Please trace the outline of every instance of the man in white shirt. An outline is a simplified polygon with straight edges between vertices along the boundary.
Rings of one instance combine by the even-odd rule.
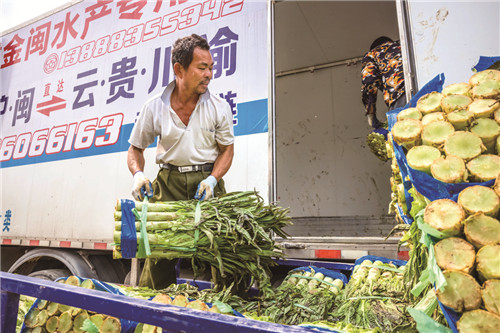
[[[127,162],[129,169],[134,176],[133,197],[140,202],[146,194],[152,202],[195,199],[203,199],[224,194],[225,190],[222,178],[230,168],[234,152],[233,116],[229,104],[224,100],[209,92],[208,85],[212,77],[213,62],[207,41],[198,35],[194,34],[177,40],[173,46],[172,59],[175,78],[165,89],[162,94],[155,96],[144,104],[129,139],[130,147],[128,151]],[[176,261],[160,260],[156,262],[147,259],[140,280],[140,285],[156,289],[166,288],[170,283],[175,283],[175,276],[165,277],[165,270],[172,271]],[[143,173],[145,162],[144,151],[154,140],[158,137],[156,161],[160,168],[156,179],[151,183]]]

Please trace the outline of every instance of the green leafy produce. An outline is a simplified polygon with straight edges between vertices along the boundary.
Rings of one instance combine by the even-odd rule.
[[[81,328],[85,331],[89,333],[99,333],[99,329],[97,325],[91,320],[90,319],[86,319],[83,323],[82,327]],[[99,326],[100,328],[100,325]]]
[[[334,279],[323,274],[319,272],[315,273],[314,270],[309,271],[295,270],[290,272],[283,282],[283,284],[294,285],[298,287],[304,288],[305,290],[314,292],[318,289],[328,289],[336,295],[340,292],[344,285],[342,280],[338,279]]]
[[[336,295],[327,289],[316,289],[314,292],[310,291],[304,292],[304,289],[293,285],[288,285],[278,290],[272,299],[265,299],[261,301],[257,301],[253,306],[245,315],[250,318],[258,318],[262,317],[270,322],[289,325],[296,325],[308,321],[324,320],[328,318],[328,314],[333,305]]]
[[[262,199],[253,191],[230,193],[221,197],[202,201],[192,200],[148,204],[148,213],[153,212],[169,213],[169,221],[148,221],[148,237],[152,258],[190,258],[195,276],[200,276],[206,269],[211,269],[213,281],[216,289],[222,289],[234,282],[247,283],[247,276],[251,278],[248,287],[255,282],[263,293],[272,293],[270,285],[270,267],[276,265],[273,259],[283,257],[282,248],[271,238],[271,232],[283,238],[287,237],[282,228],[292,223],[288,211],[273,204],[265,205]],[[115,258],[121,258],[120,247],[121,232],[115,229]],[[142,208],[142,203],[136,202],[137,218]],[[116,211],[121,211],[120,202],[117,203]],[[137,233],[139,243],[142,235]],[[197,215],[197,204],[200,208]]]
[[[329,320],[329,313],[333,306],[336,298],[343,286],[343,282],[338,279],[333,279],[311,269],[311,271],[305,271],[295,270],[290,272],[282,283],[277,289],[273,297],[264,297],[261,299],[249,302],[245,308],[244,315],[249,318],[254,319],[289,325],[297,325],[304,322],[324,320]]]
[[[338,321],[350,324],[366,329],[380,328],[384,332],[394,332],[407,330],[411,330],[412,324],[411,318],[405,309],[410,304],[402,299],[405,293],[404,274],[407,268],[404,266],[399,268],[392,264],[386,264],[379,261],[372,262],[368,260],[364,260],[361,264],[356,266],[347,285],[340,295],[336,299],[335,306],[331,314],[333,321]]]
[[[376,155],[381,161],[387,161],[389,158],[387,153],[386,142],[385,136],[379,133],[372,132],[368,134],[366,138],[366,142],[372,153]]]

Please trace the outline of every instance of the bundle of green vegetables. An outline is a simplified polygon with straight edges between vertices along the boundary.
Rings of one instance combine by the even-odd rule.
[[[388,160],[389,158],[387,152],[386,143],[386,139],[383,134],[375,132],[372,132],[368,134],[366,138],[366,142],[372,153],[379,159],[384,162]]]
[[[330,315],[333,321],[341,322],[365,329],[372,329],[379,328],[384,332],[409,332],[414,331],[413,325],[410,315],[406,312],[406,308],[410,303],[403,301],[404,288],[403,275],[404,277],[405,266],[397,267],[392,264],[386,264],[379,261],[372,262],[369,260],[364,260],[361,264],[356,266],[351,278],[345,288],[336,300],[334,308]]]
[[[415,107],[405,109],[398,114],[397,121],[391,129],[392,139],[404,148],[408,165],[412,168],[426,173],[438,180],[445,183],[483,182],[496,178],[500,171],[500,71],[489,69],[470,76],[469,82],[457,83],[445,86],[442,92],[434,91],[419,98]]]
[[[193,270],[196,278],[210,267],[215,288],[221,289],[235,281],[238,284],[247,282],[247,278],[251,277],[249,287],[255,282],[262,293],[273,293],[270,285],[269,268],[276,263],[272,259],[284,257],[280,246],[274,242],[271,232],[286,239],[287,235],[282,229],[292,223],[287,210],[273,204],[265,205],[262,198],[253,191],[230,193],[221,197],[202,201],[192,200],[169,202],[159,202],[147,204],[147,215],[146,230],[151,253],[150,258],[164,258],[168,259],[183,258],[191,259]],[[121,258],[121,205],[119,200],[115,212],[114,254],[115,258]],[[141,243],[141,227],[140,216],[144,203],[135,202],[136,227],[138,243]]]
[[[500,278],[500,222],[497,217],[500,209],[499,179],[493,188],[478,185],[466,187],[459,194],[457,202],[447,199],[435,200],[427,204],[424,210],[418,214],[415,223],[424,234],[422,238],[428,250],[428,267],[421,275],[419,284],[415,286],[414,291],[428,287],[432,284],[436,287],[436,293],[440,302],[455,311],[462,314],[457,324],[459,332],[491,332],[500,330],[500,286],[498,282]]]
[[[288,325],[297,325],[306,322],[325,320],[329,320],[329,313],[339,292],[342,290],[343,284],[342,280],[329,277],[311,268],[309,271],[292,271],[278,288],[272,298],[266,298],[248,303],[244,315],[248,318]]]

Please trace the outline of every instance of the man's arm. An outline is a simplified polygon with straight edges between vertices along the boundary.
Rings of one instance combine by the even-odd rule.
[[[381,78],[379,70],[377,65],[375,61],[371,57],[367,55],[362,61],[362,85],[361,89],[362,97],[362,101],[365,107],[366,114],[376,114],[376,106],[378,87],[381,86]]]
[[[144,194],[151,198],[153,195],[153,191],[151,183],[144,175],[143,172],[145,164],[144,154],[144,150],[131,145],[129,148],[127,156],[127,164],[130,171],[134,177],[134,182],[132,194],[135,200],[139,201],[143,200]]]
[[[218,144],[219,149],[220,153],[215,161],[213,169],[211,175],[215,177],[219,181],[227,172],[231,166],[234,154],[234,144],[228,145],[224,145]]]
[[[199,184],[194,197],[196,199],[202,200],[213,197],[213,192],[215,187],[220,179],[226,174],[230,167],[232,163],[234,152],[234,144],[224,145],[218,144],[220,152],[214,163],[214,166],[211,175],[202,181]]]
[[[127,164],[129,169],[133,176],[136,172],[140,171],[144,171],[145,162],[144,153],[144,149],[141,149],[136,147],[132,145],[129,146],[127,157]]]

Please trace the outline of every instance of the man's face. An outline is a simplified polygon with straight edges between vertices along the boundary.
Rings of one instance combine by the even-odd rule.
[[[182,68],[182,83],[186,88],[194,93],[200,95],[206,92],[208,88],[208,85],[212,77],[213,62],[212,57],[210,51],[206,50],[196,47],[193,52],[193,59],[191,63],[187,69]]]

